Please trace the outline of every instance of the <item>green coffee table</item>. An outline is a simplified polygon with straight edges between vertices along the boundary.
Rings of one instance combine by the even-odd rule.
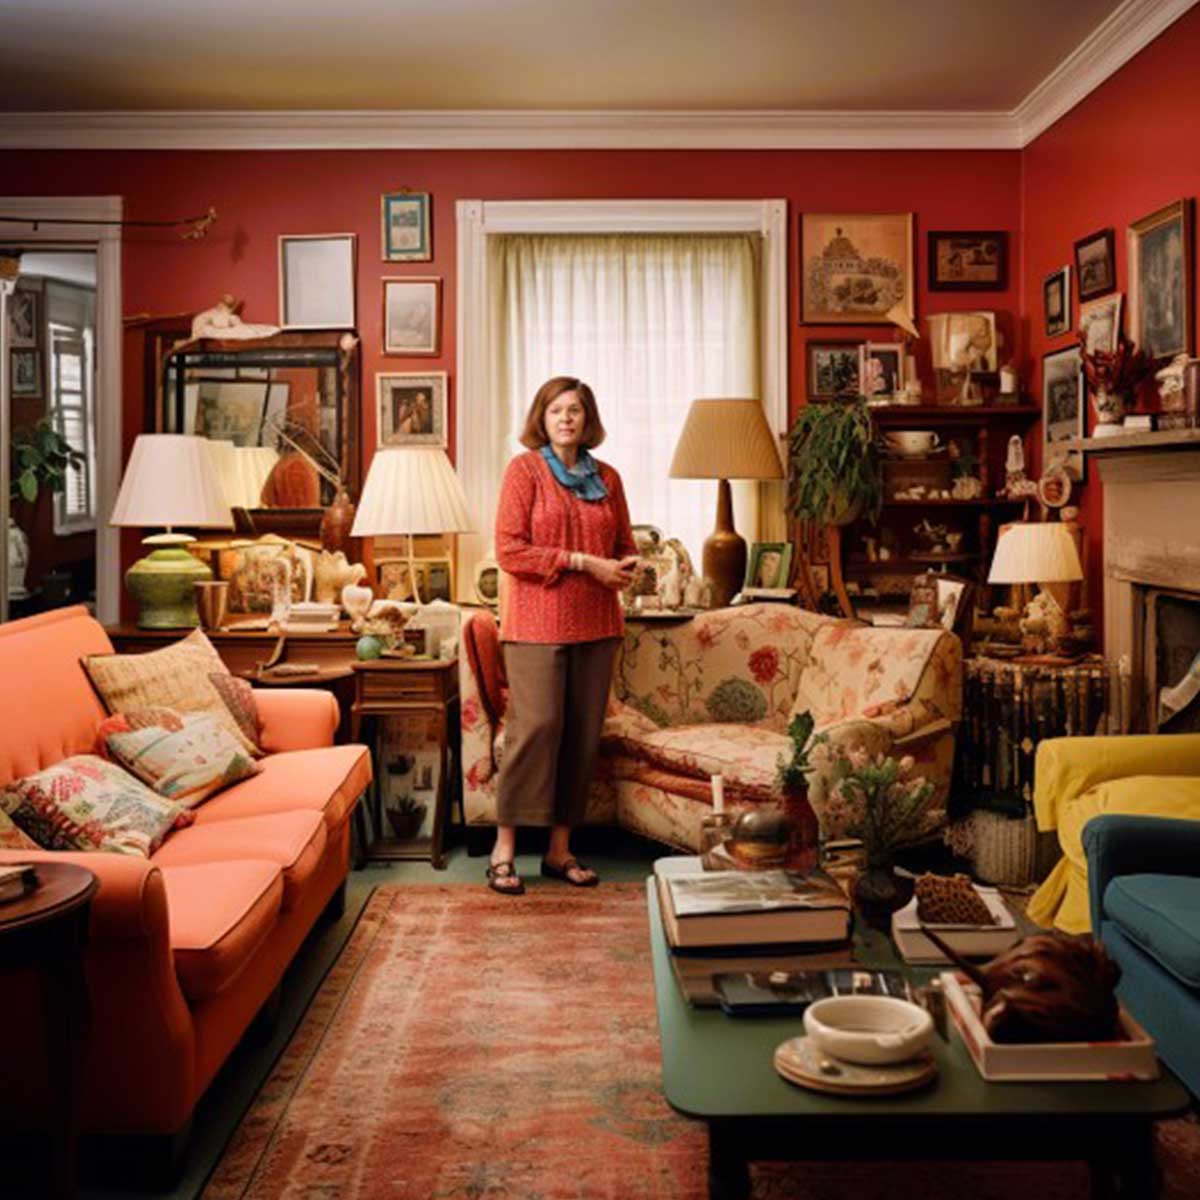
[[[672,973],[653,878],[647,889],[665,1096],[675,1110],[708,1123],[710,1156],[709,1179],[712,1200],[739,1200],[749,1195],[748,1162],[762,1160],[1087,1160],[1091,1167],[1092,1195],[1149,1198],[1157,1192],[1152,1147],[1153,1121],[1185,1112],[1191,1102],[1186,1088],[1164,1067],[1160,1080],[1144,1083],[985,1083],[959,1043],[935,1037],[932,1049],[940,1071],[936,1082],[923,1090],[893,1097],[849,1098],[812,1092],[787,1083],[773,1068],[773,1052],[780,1043],[803,1032],[801,1018],[730,1018],[718,1009],[693,1008],[683,999]],[[856,941],[856,957],[869,966],[900,966],[885,937],[867,930]]]

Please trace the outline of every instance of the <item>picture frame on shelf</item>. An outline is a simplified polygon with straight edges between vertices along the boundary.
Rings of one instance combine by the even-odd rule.
[[[442,277],[384,277],[383,282],[383,349],[385,355],[422,356],[436,356],[440,350],[441,299]]]
[[[454,594],[454,579],[453,560],[448,557],[424,557],[412,559],[412,570],[415,574],[421,600],[426,603],[435,598],[451,602]],[[376,558],[377,593],[380,598],[399,601],[415,600],[408,556],[387,556]]]
[[[356,322],[356,235],[351,233],[320,235],[280,235],[278,241],[279,298],[280,324],[284,329],[355,329]]]
[[[937,577],[931,571],[913,577],[910,585],[908,610],[904,620],[905,628],[931,628],[939,625]]]
[[[787,587],[790,581],[793,550],[792,542],[753,542],[748,555],[744,587],[764,588]]]
[[[12,396],[33,399],[40,398],[43,394],[43,381],[42,352],[36,349],[14,348],[10,350],[10,388]]]
[[[1194,202],[1184,197],[1131,224],[1127,232],[1128,253],[1129,301],[1128,321],[1131,340],[1152,358],[1169,358],[1181,353],[1191,353],[1193,346],[1193,236]]]
[[[423,192],[401,191],[394,193],[384,193],[381,198],[381,235],[382,257],[384,262],[427,261],[432,260],[431,225],[431,194]]]
[[[1123,297],[1121,293],[1114,293],[1102,298],[1082,303],[1079,308],[1078,331],[1085,340],[1087,351],[1092,353],[1098,350],[1107,353],[1114,353],[1119,346]]]
[[[18,286],[9,297],[7,302],[8,324],[8,342],[10,347],[14,349],[39,347],[39,340],[42,293],[32,287]]]
[[[928,287],[930,291],[1004,291],[1008,281],[1008,233],[1002,230],[987,231],[932,231],[927,234],[928,264]]]
[[[898,304],[911,320],[915,315],[914,299],[915,287],[913,256],[913,214],[909,212],[883,213],[801,214],[802,322],[808,324],[892,324],[888,314]]]
[[[1074,244],[1074,250],[1078,297],[1080,304],[1105,294],[1116,288],[1115,254],[1115,237],[1113,228],[1105,228],[1078,240]]]
[[[405,445],[447,446],[447,372],[430,372],[426,373],[376,373],[377,406],[377,447]]]
[[[905,385],[905,363],[902,343],[881,343],[867,342],[860,344],[859,361],[859,387],[870,399],[872,395],[891,397],[902,391]],[[867,389],[873,385],[872,381],[876,378],[875,370],[870,367],[872,360],[879,363],[877,379],[880,385],[874,393],[868,393]]]
[[[1086,399],[1081,350],[1077,344],[1043,355],[1043,415],[1043,464],[1045,469],[1059,463],[1075,482],[1084,480],[1085,457],[1082,451],[1068,449],[1060,444],[1069,439],[1086,436]]]
[[[1045,277],[1043,285],[1044,332],[1046,337],[1054,337],[1066,332],[1071,328],[1071,306],[1070,265],[1067,264]]]
[[[828,401],[859,394],[862,341],[852,340],[814,340],[806,343],[806,373],[808,397],[812,401]]]

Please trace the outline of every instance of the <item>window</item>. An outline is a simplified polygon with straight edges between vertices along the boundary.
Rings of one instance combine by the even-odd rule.
[[[93,293],[48,281],[50,368],[50,393],[49,415],[56,429],[70,445],[85,457],[82,463],[68,470],[64,491],[55,495],[54,530],[59,535],[94,530],[96,526],[96,485],[95,480],[96,446],[94,402],[94,333],[92,327]]]

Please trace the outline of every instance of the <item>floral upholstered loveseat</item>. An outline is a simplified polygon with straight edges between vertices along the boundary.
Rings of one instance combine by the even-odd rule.
[[[900,746],[937,785],[917,837],[934,837],[943,828],[953,760],[954,728],[961,715],[962,653],[958,638],[944,631],[876,628],[779,604],[758,604],[716,610],[679,623],[629,621],[614,673],[597,774],[587,802],[589,823],[612,823],[691,852],[698,848],[700,821],[710,810],[711,774],[722,773],[730,810],[778,800],[777,759],[792,749],[785,730],[793,711],[810,711],[820,732],[839,742],[864,744],[873,752]],[[478,610],[466,618],[460,667],[464,809],[468,827],[494,825],[498,768],[503,759],[505,694],[494,617]],[[809,792],[827,837],[846,832],[842,815],[826,802],[822,781],[814,780]]]

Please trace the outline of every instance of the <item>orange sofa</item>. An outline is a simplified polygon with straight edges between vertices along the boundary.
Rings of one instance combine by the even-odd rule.
[[[82,1072],[81,1128],[84,1133],[164,1136],[174,1155],[185,1139],[196,1103],[254,1018],[275,992],[290,961],[324,909],[339,910],[348,869],[351,815],[371,779],[370,753],[361,745],[332,745],[339,709],[329,692],[307,689],[261,689],[255,693],[263,726],[263,771],[201,804],[194,825],[171,834],[150,859],[111,853],[2,852],[0,862],[51,860],[77,862],[95,872],[100,884],[93,901],[85,966],[92,1008],[90,1037]],[[104,630],[81,606],[0,625],[0,785],[35,772],[69,756],[91,752],[104,710],[79,663],[82,656],[113,651]],[[0,1090],[0,1113],[9,1129],[26,1127],[53,1104],[54,1080],[46,1080],[42,1056],[46,1029],[36,980],[9,980],[0,993],[0,1026],[6,1031],[0,1055],[6,1086]]]

